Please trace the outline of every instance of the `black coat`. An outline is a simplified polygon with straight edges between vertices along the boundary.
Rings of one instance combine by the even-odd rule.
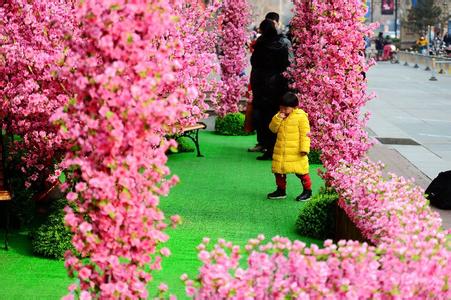
[[[253,53],[251,59],[252,70],[251,75],[251,84],[253,95],[253,108],[272,111],[277,111],[279,106],[279,102],[281,98],[288,90],[288,81],[283,75],[289,65],[289,46],[281,35],[270,39],[266,39],[262,37],[258,39]]]
[[[375,42],[376,46],[376,50],[383,50],[384,46],[386,42],[384,38],[382,37],[378,37]]]
[[[451,170],[449,171],[441,172],[431,183],[426,190],[425,193],[431,204],[436,207],[445,210],[451,210]]]

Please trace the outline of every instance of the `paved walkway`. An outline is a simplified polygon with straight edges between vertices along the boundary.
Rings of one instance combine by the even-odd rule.
[[[372,116],[368,124],[368,129],[371,135],[378,138],[390,138],[389,144],[376,143],[370,154],[373,159],[380,160],[386,164],[388,171],[410,178],[414,178],[421,187],[426,188],[432,179],[436,177],[442,171],[451,170],[451,75],[437,75],[438,81],[428,81],[432,73],[419,69],[386,63],[380,63],[368,73],[368,80],[369,90],[377,93],[377,98],[367,104],[366,110],[371,112]],[[451,211],[436,210],[441,214],[445,228],[451,228]],[[401,145],[407,143],[418,145]]]

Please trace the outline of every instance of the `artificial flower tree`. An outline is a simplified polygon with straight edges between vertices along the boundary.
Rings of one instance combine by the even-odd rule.
[[[68,180],[64,185],[70,206],[66,207],[65,221],[74,234],[73,243],[77,253],[67,252],[65,264],[70,276],[78,279],[78,283],[70,286],[71,293],[66,298],[71,299],[77,296],[83,299],[99,298],[104,299],[120,298],[135,299],[148,297],[147,283],[152,279],[151,271],[160,268],[162,257],[170,254],[170,250],[161,246],[169,237],[163,231],[168,226],[164,213],[158,208],[160,196],[168,193],[171,186],[177,182],[177,177],[170,177],[165,152],[176,143],[163,138],[171,124],[175,124],[183,117],[186,98],[197,94],[196,87],[180,87],[177,77],[183,65],[171,55],[184,48],[181,41],[167,39],[165,35],[173,30],[177,22],[173,12],[174,5],[179,5],[179,1],[165,0],[118,2],[92,0],[76,2],[76,20],[80,27],[82,40],[69,40],[69,47],[74,53],[70,59],[78,64],[71,74],[75,92],[66,105],[53,115],[52,120],[61,127],[60,135],[68,152],[61,166],[66,170]],[[180,221],[179,216],[173,216],[170,220],[174,224]]]
[[[77,29],[74,25],[73,9],[70,3],[64,0],[50,1],[27,1],[17,0],[3,2],[0,11],[0,97],[1,101],[0,122],[11,143],[8,150],[10,160],[14,159],[15,168],[22,170],[27,177],[25,184],[28,189],[32,184],[40,185],[46,180],[55,181],[54,170],[63,149],[62,140],[57,134],[58,128],[48,120],[54,111],[66,103],[71,94],[71,87],[67,81],[67,73],[64,67],[67,57],[71,56],[71,50],[64,47],[67,38],[77,39]],[[20,160],[15,159],[20,154]]]
[[[234,113],[239,111],[239,102],[246,91],[246,87],[248,82],[248,76],[245,75],[245,70],[247,66],[247,58],[245,45],[249,37],[248,27],[250,23],[250,10],[248,0],[223,0],[221,10],[221,37],[219,45],[219,58],[221,66],[221,77],[222,83],[218,97],[218,105],[217,112],[221,117],[228,113]]]

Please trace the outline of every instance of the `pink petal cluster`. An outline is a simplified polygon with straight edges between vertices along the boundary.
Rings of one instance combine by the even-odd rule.
[[[451,246],[447,240],[448,233],[442,229],[442,222],[438,214],[432,211],[424,194],[424,190],[416,185],[414,181],[390,174],[388,179],[383,172],[383,165],[365,159],[360,162],[350,165],[343,161],[338,169],[331,172],[333,185],[340,195],[339,204],[360,230],[364,236],[378,246],[378,250],[381,255],[380,259],[384,266],[385,276],[390,276],[389,282],[383,283],[397,289],[403,296],[428,298],[447,299],[451,296],[451,291],[448,285],[449,276],[451,269],[449,262],[451,258]]]
[[[414,181],[392,174],[387,179],[383,172],[383,165],[365,159],[358,163],[350,164],[343,162],[339,168],[331,172],[333,179],[331,183],[340,195],[340,205],[366,238],[377,244],[383,242],[390,243],[399,238],[405,240],[413,236],[436,234],[441,231],[441,220],[438,213],[432,211],[424,195],[424,190],[416,185]],[[423,239],[429,239],[426,235]]]
[[[249,240],[244,249],[229,242],[221,241],[210,251],[203,250],[199,251],[199,258],[203,262],[198,279],[200,284],[199,289],[194,282],[184,277],[187,293],[197,299],[318,299],[322,298],[341,299],[369,294],[376,288],[373,279],[380,266],[374,253],[374,248],[365,244],[361,245],[357,242],[340,242],[338,246],[327,240],[322,249],[314,245],[308,248],[305,243],[298,241],[291,242],[288,238],[274,237],[269,243],[263,244],[264,236]],[[201,244],[199,248],[208,249],[208,244]],[[244,258],[248,268],[242,268]]]
[[[216,13],[220,7],[220,3],[218,2],[204,6],[200,5],[198,0],[184,0],[173,7],[173,13],[180,17],[177,26],[173,28],[167,38],[173,42],[182,41],[182,49],[173,48],[172,58],[177,60],[180,65],[180,68],[176,75],[177,86],[183,87],[189,91],[188,95],[183,103],[179,103],[180,106],[184,105],[185,116],[179,120],[180,127],[185,127],[193,124],[198,120],[207,117],[205,112],[209,107],[205,101],[208,94],[216,95],[220,84],[215,78],[220,72],[219,64],[216,53],[216,47],[218,40],[219,30],[217,14]]]
[[[308,113],[311,124],[312,148],[322,149],[322,161],[327,170],[333,170],[341,159],[351,162],[357,161],[364,155],[371,145],[364,129],[368,116],[361,117],[360,110],[370,98],[366,92],[366,84],[362,72],[366,72],[369,66],[362,52],[364,48],[364,35],[371,35],[372,26],[367,26],[361,21],[366,9],[362,1],[352,0],[328,1],[324,0],[302,1],[295,1],[295,15],[292,21],[294,44],[295,59],[288,73],[293,82],[292,87],[297,90],[300,101],[300,107]]]
[[[376,247],[354,241],[341,241],[336,244],[326,240],[323,248],[313,245],[308,247],[302,242],[279,237],[274,237],[269,243],[263,244],[264,237],[249,240],[244,249],[229,242],[222,241],[211,247],[206,243],[199,245],[199,258],[203,264],[196,282],[184,274],[181,278],[186,286],[186,293],[195,299],[406,299],[448,299],[451,295],[448,280],[451,269],[449,264],[450,252],[443,247],[444,235],[440,234],[429,240],[417,241],[422,246],[410,248],[405,247],[393,247],[401,244],[382,244]]]
[[[239,112],[238,104],[245,92],[248,81],[248,76],[243,75],[247,65],[247,59],[245,45],[249,38],[248,27],[250,23],[250,7],[247,0],[224,0],[222,4],[222,10],[221,39],[219,46],[221,53],[219,57],[221,66],[221,74],[222,84],[218,93],[218,106],[217,111],[220,116],[230,113]]]
[[[70,3],[64,0],[49,1],[41,0],[32,1],[20,0],[3,1],[0,10],[0,120],[9,137],[17,136],[9,147],[10,160],[20,153],[21,161],[14,161],[14,166],[23,171],[29,177],[25,186],[30,187],[32,183],[40,185],[52,175],[55,166],[55,158],[61,157],[60,152],[63,148],[61,138],[57,135],[58,127],[49,122],[49,118],[56,109],[67,102],[70,91],[63,66],[67,58],[71,54],[69,49],[65,49],[64,42],[69,37],[76,38],[76,28],[73,21],[73,11]]]
[[[67,252],[65,264],[71,277],[78,278],[79,285],[76,292],[88,299],[139,299],[148,297],[147,284],[152,278],[151,270],[160,269],[162,257],[170,255],[169,249],[160,247],[169,237],[163,232],[167,225],[164,214],[158,207],[160,195],[168,194],[170,187],[177,182],[177,177],[170,177],[165,152],[176,143],[163,138],[171,124],[176,124],[184,115],[186,98],[197,94],[196,86],[180,86],[177,77],[183,65],[172,55],[183,49],[183,44],[179,41],[163,38],[176,27],[173,7],[180,2],[169,0],[104,1],[100,0],[83,0],[76,4],[76,20],[80,25],[82,40],[69,40],[68,47],[74,52],[70,59],[77,64],[71,71],[70,80],[73,84],[74,94],[65,106],[57,111],[51,119],[62,127],[59,133],[65,144],[67,153],[62,165],[69,178],[67,199],[72,205],[66,208],[66,223],[74,233],[73,244],[78,253]],[[74,289],[72,285],[68,300],[74,297]],[[172,223],[178,223],[181,218],[173,216]],[[160,290],[167,290],[166,285],[161,285]]]

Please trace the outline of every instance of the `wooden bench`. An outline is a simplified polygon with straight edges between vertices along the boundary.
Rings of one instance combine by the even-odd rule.
[[[182,130],[180,133],[170,136],[171,137],[175,139],[176,141],[183,137],[187,137],[193,141],[196,147],[197,155],[197,157],[203,157],[203,156],[200,151],[199,138],[199,130],[208,128],[206,124],[202,122],[197,122],[195,125],[184,128]]]
[[[0,205],[5,206],[4,210],[2,209],[5,215],[3,219],[5,220],[5,227],[4,246],[7,251],[8,249],[8,244],[9,222],[9,208],[12,198],[10,193],[5,186],[7,186],[5,176],[4,168],[4,164],[5,158],[3,148],[3,137],[0,132],[1,137],[0,140]]]

